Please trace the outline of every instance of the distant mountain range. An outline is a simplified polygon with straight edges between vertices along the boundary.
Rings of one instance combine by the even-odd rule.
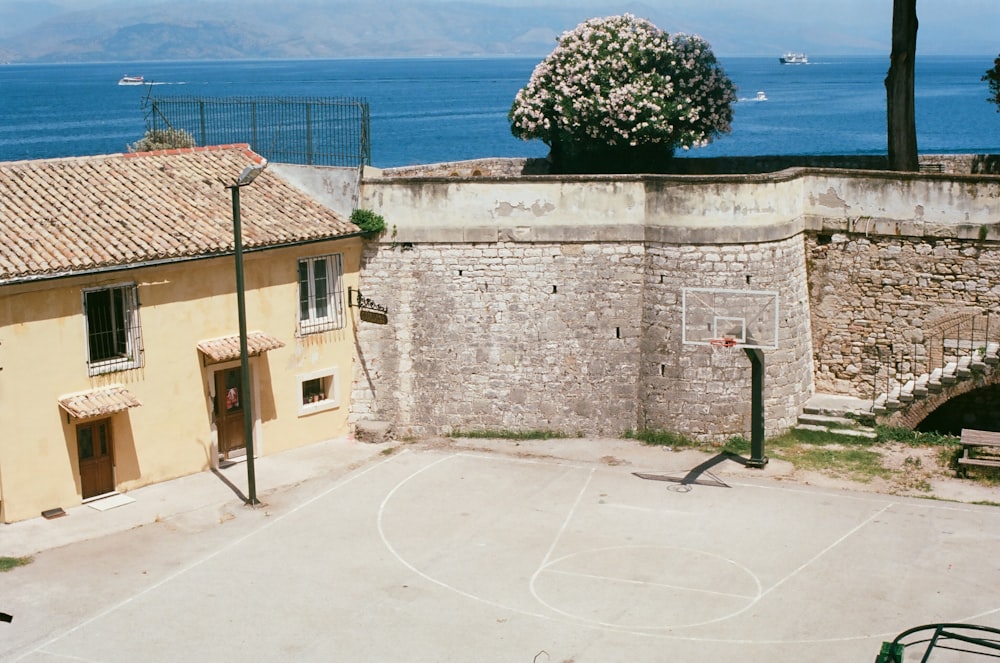
[[[559,35],[588,17],[575,8],[539,6],[520,8],[463,3],[361,2],[319,2],[315,0],[188,2],[155,3],[139,7],[123,4],[114,8],[67,11],[52,2],[0,2],[0,61],[25,62],[138,61],[147,60],[313,58],[520,55],[543,55],[552,50]]]
[[[717,55],[778,55],[788,50],[827,54],[888,54],[891,25],[891,1],[841,0],[865,7],[864,15],[842,10],[841,3],[811,3],[806,10],[798,0],[771,0],[766,4],[737,0],[706,2],[659,0],[654,5],[624,0],[493,0],[363,0],[357,3],[340,0],[187,0],[0,0],[0,62],[75,62],[224,59],[522,56],[543,56],[552,50],[559,35],[588,18],[629,12],[647,18],[668,32],[698,33],[709,41]],[[955,0],[956,6],[923,5],[918,46],[926,53],[994,53],[996,23],[981,14],[1000,14],[969,0]]]

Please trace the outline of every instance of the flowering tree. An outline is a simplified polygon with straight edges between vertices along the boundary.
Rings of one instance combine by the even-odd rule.
[[[528,84],[517,93],[508,116],[513,134],[523,140],[540,139],[550,147],[550,157],[555,172],[644,172],[662,170],[676,148],[703,146],[719,135],[729,133],[736,88],[719,66],[708,44],[699,37],[681,34],[669,35],[646,20],[627,15],[590,19],[560,37],[558,45],[535,69]]]

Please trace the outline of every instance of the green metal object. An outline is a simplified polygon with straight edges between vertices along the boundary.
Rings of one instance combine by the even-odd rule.
[[[764,454],[764,445],[765,425],[763,395],[764,389],[765,364],[763,352],[757,348],[743,348],[750,361],[752,366],[751,438],[751,453],[750,458],[746,463],[746,467],[761,468],[767,465],[768,459]]]
[[[252,399],[250,388],[248,343],[247,334],[244,272],[241,221],[240,188],[249,185],[266,167],[266,160],[263,164],[247,167],[236,182],[228,186],[232,194],[232,204],[236,282],[239,331],[241,376],[241,393],[244,421],[244,432],[248,486],[247,503],[251,505],[260,504],[256,492],[253,439]]]
[[[881,648],[879,655],[876,659],[875,663],[902,663],[903,659],[904,645],[894,642],[883,642]]]
[[[953,655],[957,652],[963,655],[959,658],[949,658],[948,660],[970,661],[974,657],[978,659],[1000,659],[1000,629],[988,626],[963,623],[939,623],[918,626],[902,632],[891,642],[883,642],[880,653],[874,663],[903,663],[904,649],[915,648],[910,659],[915,661],[920,654],[916,649],[923,648],[923,656],[919,659],[921,663],[927,663],[936,650],[947,653],[942,655]]]
[[[245,294],[244,270],[241,231],[240,202],[240,184],[238,183],[230,187],[232,195],[235,265],[240,348],[241,382],[241,395],[244,418],[244,431],[248,485],[247,501],[251,505],[259,504],[256,495],[252,417],[252,401],[250,389]]]

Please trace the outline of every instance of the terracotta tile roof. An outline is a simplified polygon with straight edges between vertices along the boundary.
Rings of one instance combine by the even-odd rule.
[[[84,418],[102,415],[108,415],[141,405],[140,401],[130,392],[122,386],[117,385],[60,396],[58,400],[59,405],[72,416],[78,418]]]
[[[129,154],[0,163],[0,282],[70,274],[87,270],[178,258],[207,256],[233,251],[232,192],[224,186],[233,183],[246,166],[263,161],[246,144]],[[252,184],[241,189],[241,217],[244,248],[255,248],[336,237],[359,232],[356,226],[266,169]]]
[[[214,363],[233,360],[240,357],[240,343],[239,334],[220,338],[201,341],[197,344],[198,349],[207,356],[210,361]],[[253,356],[268,351],[284,347],[285,343],[275,337],[262,332],[248,332],[247,337],[248,355]]]

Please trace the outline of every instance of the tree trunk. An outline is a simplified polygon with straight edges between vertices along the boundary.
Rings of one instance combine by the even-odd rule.
[[[914,108],[914,64],[918,23],[916,11],[916,0],[893,0],[892,45],[889,70],[885,82],[887,97],[887,128],[889,169],[897,171],[918,171],[919,167]]]

